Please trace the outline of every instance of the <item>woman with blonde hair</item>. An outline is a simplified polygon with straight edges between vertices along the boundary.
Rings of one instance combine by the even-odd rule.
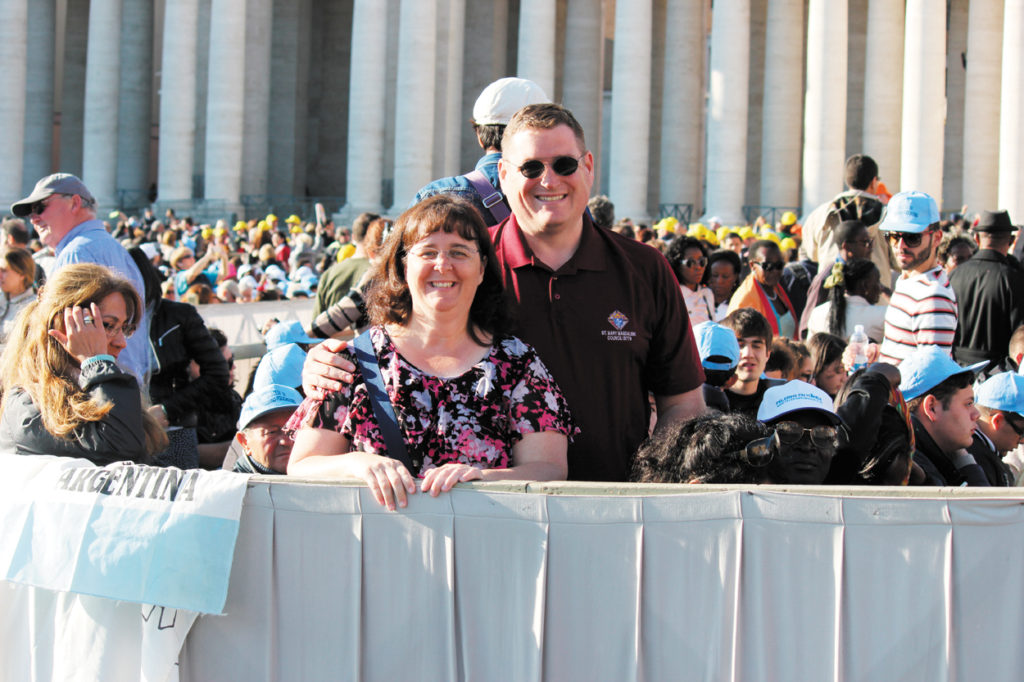
[[[123,460],[144,461],[167,446],[167,438],[155,420],[144,411],[142,395],[134,375],[117,368],[116,361],[142,314],[140,299],[131,283],[101,265],[75,264],[60,269],[41,290],[39,298],[28,305],[18,321],[0,361],[3,398],[0,404],[0,449],[19,453],[82,457],[100,465]]]

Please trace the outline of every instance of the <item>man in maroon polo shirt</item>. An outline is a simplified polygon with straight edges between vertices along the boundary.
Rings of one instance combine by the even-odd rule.
[[[525,106],[507,124],[502,141],[503,157],[499,165],[499,178],[513,214],[490,232],[506,286],[517,305],[517,336],[534,346],[562,389],[581,433],[570,444],[568,454],[570,480],[627,481],[636,451],[649,432],[650,417],[649,394],[654,394],[658,417],[656,429],[701,414],[705,409],[702,387],[704,376],[679,286],[665,258],[656,249],[595,226],[585,210],[593,180],[593,156],[586,148],[582,128],[569,111],[554,103]],[[341,364],[334,353],[343,343],[329,340],[310,352],[302,377],[307,396],[337,389],[355,368]]]
[[[556,104],[538,104],[521,108],[508,123],[502,141],[503,156],[498,168],[501,185],[513,214],[491,230],[506,286],[517,303],[517,335],[534,346],[562,388],[581,432],[569,446],[569,479],[626,481],[637,449],[647,435],[650,419],[648,393],[654,393],[659,427],[703,413],[703,372],[678,284],[665,258],[655,249],[594,226],[585,209],[593,180],[593,156],[586,148],[583,131],[571,112]]]

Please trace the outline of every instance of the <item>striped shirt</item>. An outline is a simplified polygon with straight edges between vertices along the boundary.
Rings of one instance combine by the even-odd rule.
[[[943,269],[938,266],[924,273],[905,273],[898,279],[885,316],[884,338],[880,351],[879,361],[896,364],[906,358],[919,346],[938,346],[950,353],[957,324],[958,307],[955,294]]]

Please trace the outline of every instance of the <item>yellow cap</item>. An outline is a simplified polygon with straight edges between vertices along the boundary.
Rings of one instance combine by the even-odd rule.
[[[737,228],[730,231],[736,232],[744,239],[755,237],[755,233],[752,228],[748,226]]]
[[[679,221],[675,217],[669,216],[658,221],[655,225],[655,230],[664,230],[669,233],[675,233]]]
[[[240,220],[236,222],[233,228],[234,231],[239,232],[245,232],[248,228],[248,224],[244,221]]]
[[[211,238],[214,232],[212,227],[206,227],[202,228],[201,233],[202,238],[207,240]]]
[[[796,223],[797,217],[794,212],[789,211],[782,213],[781,220],[781,225],[786,226],[790,226]]]
[[[216,235],[223,235],[227,234],[227,230],[223,227],[218,226],[213,229],[213,234]]]
[[[266,231],[270,229],[270,227],[269,223],[265,220],[261,220],[258,224],[258,227],[262,233],[263,232]]]
[[[273,222],[278,220],[277,216],[273,214],[268,214],[264,220],[268,223]]]
[[[285,219],[285,223],[297,224],[301,224],[301,220],[298,215],[292,214]]]
[[[792,237],[788,237],[783,239],[780,244],[781,248],[788,250],[792,250],[797,248],[797,243]]]
[[[350,243],[348,243],[338,250],[337,259],[340,262],[354,255],[356,249],[354,245]]]
[[[303,232],[301,225],[297,224],[292,224],[289,229],[290,233],[294,234],[298,234]]]

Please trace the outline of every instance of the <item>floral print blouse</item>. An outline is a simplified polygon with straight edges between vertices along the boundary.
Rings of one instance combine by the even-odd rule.
[[[481,469],[513,467],[510,455],[513,446],[527,433],[553,431],[570,436],[578,433],[561,390],[533,348],[513,336],[494,342],[487,356],[458,378],[441,378],[423,372],[402,357],[384,328],[376,325],[369,330],[385,384],[413,464],[419,475],[447,463],[464,463]],[[287,428],[296,429],[303,425],[334,430],[351,440],[352,450],[385,454],[385,445],[362,377],[357,370],[353,382],[322,401],[308,398],[290,419]],[[346,348],[341,354],[354,363],[354,353]]]

